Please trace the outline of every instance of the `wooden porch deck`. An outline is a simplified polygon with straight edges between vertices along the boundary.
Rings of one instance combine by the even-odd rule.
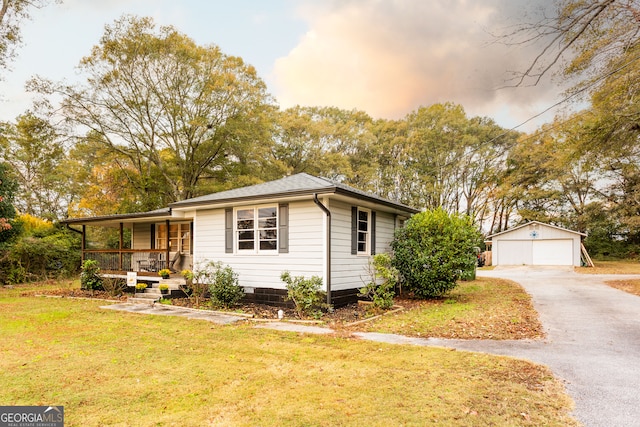
[[[163,269],[170,269],[173,276],[180,277],[179,273],[179,262],[182,256],[180,253],[169,253],[165,250],[144,249],[140,250],[123,249],[121,250],[83,250],[82,255],[83,260],[92,260],[96,261],[101,271],[106,274],[122,274],[126,275],[126,272],[136,272],[139,276],[158,277],[158,272]]]

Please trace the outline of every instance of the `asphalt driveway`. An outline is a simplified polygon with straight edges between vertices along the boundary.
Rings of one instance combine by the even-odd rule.
[[[531,296],[547,335],[544,340],[502,341],[450,340],[438,339],[419,339],[379,334],[358,334],[363,339],[431,346],[440,346],[523,358],[546,365],[560,378],[565,381],[568,392],[575,401],[574,416],[586,426],[640,426],[640,297],[632,295],[605,285],[604,281],[640,276],[587,275],[574,273],[573,269],[541,267],[516,267],[477,272],[479,276],[506,278],[521,284]]]

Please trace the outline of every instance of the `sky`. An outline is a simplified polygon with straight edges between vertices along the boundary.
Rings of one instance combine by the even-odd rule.
[[[18,56],[0,82],[0,120],[12,120],[30,108],[34,95],[25,91],[24,82],[36,75],[56,81],[77,82],[79,78],[75,66],[97,45],[106,25],[126,14],[152,17],[158,25],[171,25],[202,45],[218,45],[225,54],[239,56],[255,68],[282,109],[294,106],[333,106],[364,111],[375,118],[400,119],[420,107],[442,102],[461,104],[469,116],[491,117],[504,128],[513,128],[562,99],[562,87],[550,77],[533,87],[506,87],[511,72],[524,69],[539,51],[539,46],[507,46],[494,36],[511,31],[517,23],[530,20],[541,5],[549,5],[549,0],[189,0],[64,0],[32,12],[32,19],[22,25],[23,44],[18,51]],[[518,129],[529,132],[544,122],[550,122],[556,112],[552,111]]]

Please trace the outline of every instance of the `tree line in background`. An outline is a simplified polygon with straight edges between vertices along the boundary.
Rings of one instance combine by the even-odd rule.
[[[83,81],[72,84],[35,77],[28,86],[43,95],[35,108],[0,126],[0,152],[5,165],[0,170],[0,245],[14,238],[24,218],[39,218],[55,222],[62,218],[153,210],[179,200],[304,172],[325,177],[419,208],[466,214],[488,235],[524,221],[539,220],[588,233],[587,246],[594,255],[634,255],[640,246],[640,192],[639,155],[640,110],[634,97],[638,83],[637,46],[630,44],[611,57],[597,84],[590,81],[590,108],[552,122],[529,135],[501,128],[491,118],[467,116],[461,105],[444,103],[421,107],[399,120],[374,119],[365,112],[328,107],[296,107],[280,110],[254,68],[238,57],[226,55],[216,46],[201,46],[172,27],[157,28],[150,18],[125,16],[105,28],[105,34],[78,67]],[[583,61],[571,63],[568,73],[587,70],[589,54],[594,58],[599,44],[581,43]],[[566,9],[557,22],[580,22],[567,18],[581,11],[565,0]],[[564,26],[565,45],[576,32]],[[594,1],[590,3],[607,7],[619,3]],[[31,234],[46,234],[41,228],[31,226]],[[17,220],[8,203],[22,215]]]

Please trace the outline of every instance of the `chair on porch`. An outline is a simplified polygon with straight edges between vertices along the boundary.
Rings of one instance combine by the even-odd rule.
[[[147,259],[138,260],[139,271],[143,271],[154,272],[158,271],[159,255],[158,253],[153,252],[149,254]]]
[[[169,263],[168,267],[171,272],[175,272],[177,271],[174,267],[176,263],[180,260],[181,256],[181,252],[179,251],[177,251],[173,256],[169,262]]]

